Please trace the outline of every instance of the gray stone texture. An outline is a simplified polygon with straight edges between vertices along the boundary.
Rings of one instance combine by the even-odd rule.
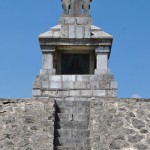
[[[114,79],[113,75],[111,75],[111,73],[106,74],[92,75],[53,75],[46,73],[43,75],[42,73],[33,84],[33,97],[90,97],[94,96],[107,97],[117,97],[117,84],[115,80]]]
[[[61,29],[60,30],[60,37],[63,38],[81,38],[79,39],[86,38],[90,38],[91,36],[91,22],[92,22],[90,17],[61,17],[60,20]]]
[[[43,99],[39,98],[41,99],[0,99],[0,150],[51,150],[53,149],[54,129],[54,101],[51,99]]]
[[[68,98],[49,98],[15,99],[0,99],[0,150],[69,150],[150,150],[150,138],[149,134],[150,128],[150,99],[126,99],[112,98],[92,97],[83,99],[81,98],[76,99]]]
[[[55,107],[56,108],[55,115],[55,138],[54,142],[55,148],[57,150],[62,149],[69,150],[73,149],[74,150],[79,150],[90,149],[90,101],[72,101],[60,100],[56,100]],[[88,108],[88,111],[84,111],[82,110],[87,110]]]
[[[107,46],[111,46],[112,44],[112,35],[109,34],[105,32],[100,28],[96,26],[92,25],[91,26],[92,22],[90,17],[83,17],[83,20],[81,23],[80,19],[81,21],[80,17],[75,17],[77,18],[71,17],[61,17],[59,21],[60,22],[59,25],[53,27],[48,31],[39,35],[39,39],[42,50],[44,48],[45,50],[46,46],[54,46],[57,42],[57,45],[65,45],[63,44],[70,45],[85,45],[85,41],[87,45]],[[74,39],[70,38],[69,37],[69,25],[73,25],[76,29],[77,28],[83,27],[83,39],[81,38],[76,35],[75,39],[76,40],[72,41]],[[87,38],[89,39],[84,39]],[[95,41],[92,40],[94,39]],[[80,41],[82,40],[83,42]],[[83,24],[81,24],[82,22]],[[76,31],[75,32],[76,34]]]
[[[91,103],[90,113],[91,121],[90,133],[91,137],[91,150],[149,150],[150,146],[148,142],[149,140],[149,133],[150,129],[149,125],[150,121],[149,117],[150,109],[150,100],[142,99],[129,99],[109,98],[92,98]]]

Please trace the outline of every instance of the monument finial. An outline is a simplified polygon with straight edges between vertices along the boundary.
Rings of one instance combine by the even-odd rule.
[[[92,2],[92,0],[60,0],[62,1],[63,13],[64,16],[71,16],[75,17],[82,16],[89,16],[90,2]]]

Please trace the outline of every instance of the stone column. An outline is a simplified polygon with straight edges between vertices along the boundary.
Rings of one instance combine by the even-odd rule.
[[[101,47],[97,47],[95,51],[96,53],[96,65],[95,74],[104,74],[108,72],[109,72],[108,67],[108,57],[110,50],[109,46],[99,46]]]
[[[42,50],[42,57],[43,61],[42,66],[42,73],[44,71],[45,73],[45,71],[49,74],[55,74],[55,69],[56,71],[55,67],[55,63],[54,65],[55,60],[54,56],[55,52],[55,47],[49,47],[49,48],[45,50],[46,49]]]

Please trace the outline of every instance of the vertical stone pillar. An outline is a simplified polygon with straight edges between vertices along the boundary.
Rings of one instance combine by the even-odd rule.
[[[109,46],[99,46],[101,47],[97,47],[95,51],[96,53],[96,65],[95,74],[103,74],[108,72],[109,71],[108,68],[108,55],[110,51],[110,50]]]
[[[42,50],[42,55],[43,59],[42,57],[43,61],[42,66],[42,71],[46,71],[50,74],[55,74],[55,69],[56,71],[55,67],[55,63],[54,65],[55,61],[55,47],[49,47],[49,48],[45,50],[46,49]]]

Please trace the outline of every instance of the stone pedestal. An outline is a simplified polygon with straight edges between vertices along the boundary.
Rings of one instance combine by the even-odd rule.
[[[33,97],[37,97],[41,96],[42,97],[57,97],[63,98],[61,97],[67,98],[71,97],[74,99],[78,98],[85,99],[88,97],[112,97],[116,97],[117,95],[117,84],[115,80],[114,79],[113,75],[109,74],[89,75],[48,75],[48,74],[44,77],[46,78],[40,78],[36,80],[33,84]]]
[[[42,51],[43,59],[43,63],[42,68],[38,77],[33,83],[33,97],[52,97],[72,99],[84,99],[84,100],[88,97],[117,97],[117,84],[108,66],[108,60],[110,55],[112,42],[112,36],[104,32],[99,28],[95,26],[91,25],[91,17],[60,17],[60,24],[52,28],[47,32],[40,35],[39,38],[40,46]],[[85,59],[86,63],[83,62],[85,61],[80,59]]]
[[[32,96],[35,98],[39,98],[54,99],[55,101],[54,137],[53,141],[54,143],[54,149],[82,150],[90,150],[95,143],[93,141],[96,139],[91,126],[91,120],[90,109],[94,107],[91,105],[91,101],[96,101],[101,98],[107,100],[111,98],[117,97],[117,83],[114,78],[108,66],[108,60],[110,55],[112,43],[112,36],[104,32],[99,28],[93,25],[92,24],[91,18],[88,13],[89,7],[91,0],[62,0],[63,7],[64,11],[64,15],[59,19],[59,25],[55,26],[45,33],[41,34],[39,37],[40,46],[42,51],[43,59],[43,63],[42,68],[39,74],[36,79],[33,83],[33,89]],[[80,13],[80,8],[82,5],[82,10]],[[96,150],[101,149],[97,147]],[[101,105],[97,106],[101,108]],[[94,130],[96,129],[94,125]]]

